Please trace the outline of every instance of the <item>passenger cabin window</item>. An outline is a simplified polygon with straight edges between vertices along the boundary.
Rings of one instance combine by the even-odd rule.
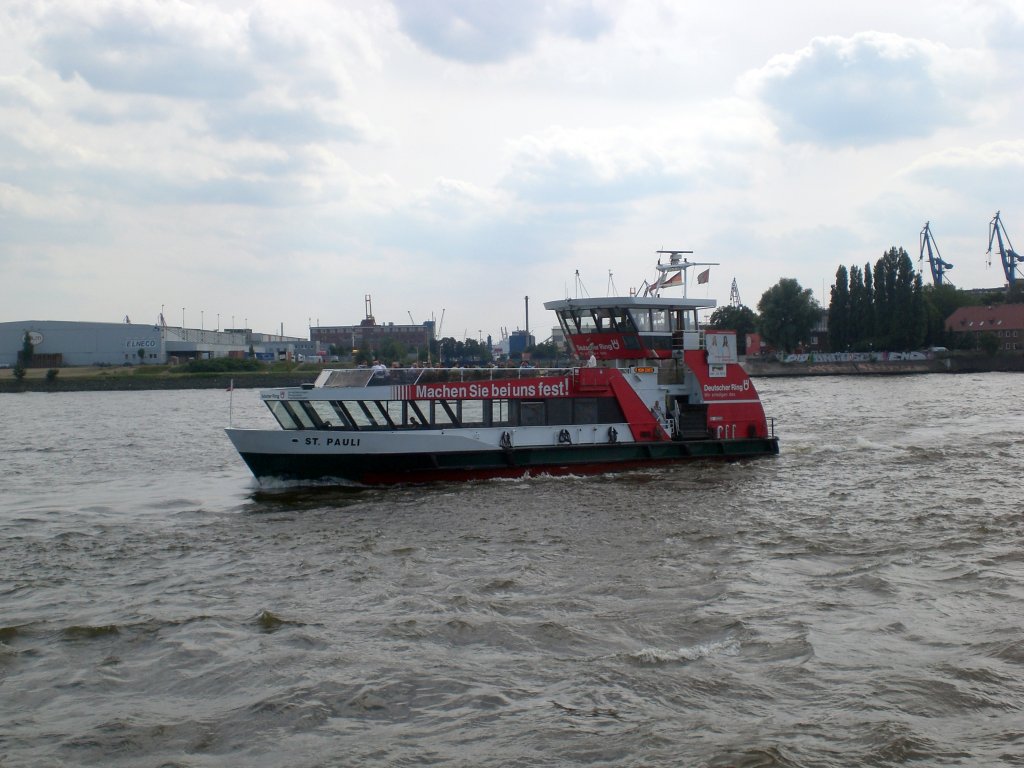
[[[631,309],[630,312],[634,325],[639,332],[651,332],[651,323],[650,310],[646,309]]]
[[[668,310],[660,309],[651,309],[651,328],[652,332],[663,333],[670,333],[669,320],[669,314]]]
[[[519,422],[520,426],[544,426],[545,422],[545,405],[544,401],[522,401],[520,404],[520,417]]]
[[[283,429],[289,430],[294,429],[299,429],[300,425],[291,414],[282,401],[274,400],[268,400],[267,402],[269,409]]]
[[[302,406],[307,404],[300,402],[284,403],[292,415],[301,425],[301,428],[308,429],[312,429],[316,428],[312,419]]]
[[[346,422],[329,401],[317,400],[309,401],[309,404],[314,411],[324,427],[341,427],[346,426]]]
[[[591,311],[580,312],[579,319],[579,332],[582,334],[589,334],[597,332],[598,328],[597,322]]]
[[[617,329],[623,333],[635,333],[637,329],[630,316],[629,312],[625,309],[613,309],[611,319],[613,320]]]
[[[479,400],[465,400],[460,402],[461,408],[460,418],[463,426],[476,425],[482,425],[484,422],[484,416],[483,401]]]
[[[374,418],[364,402],[360,401],[344,401],[343,405],[357,428],[364,428],[378,425],[378,421]]]
[[[579,424],[593,424],[598,423],[598,406],[596,398],[579,398],[574,401],[574,423]]]
[[[494,426],[511,424],[511,416],[510,401],[506,399],[497,399],[493,400],[484,401],[485,411],[485,421],[487,416],[487,408],[489,405],[490,411],[490,423]]]
[[[439,427],[458,426],[459,422],[457,410],[459,406],[457,401],[436,400],[432,402],[431,422],[435,425]]]
[[[560,311],[557,315],[563,331],[568,335],[618,332],[627,334],[637,332],[637,327],[630,315],[630,311],[624,308],[596,308],[589,310],[574,309]]]

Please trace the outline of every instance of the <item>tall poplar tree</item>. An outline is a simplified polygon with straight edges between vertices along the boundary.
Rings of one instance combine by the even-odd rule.
[[[836,272],[836,281],[831,290],[831,299],[829,307],[828,330],[830,346],[833,351],[845,351],[851,342],[851,297],[848,274],[846,267],[841,265]]]
[[[877,332],[876,309],[874,302],[874,280],[870,264],[866,263],[863,270],[864,286],[864,291],[860,308],[863,313],[864,334],[861,340],[861,349],[871,349]]]

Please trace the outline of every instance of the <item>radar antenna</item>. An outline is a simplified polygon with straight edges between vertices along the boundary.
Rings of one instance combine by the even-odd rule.
[[[924,260],[926,250],[934,285],[953,285],[945,277],[945,272],[953,268],[952,264],[946,262],[941,258],[938,247],[930,230],[930,222],[926,222],[920,234],[920,248],[919,263]]]

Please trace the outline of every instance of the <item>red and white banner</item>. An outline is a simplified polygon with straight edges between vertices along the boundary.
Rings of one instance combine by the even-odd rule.
[[[446,383],[430,383],[392,387],[393,399],[414,400],[444,399],[449,400],[521,398],[546,398],[570,396],[570,377],[547,379],[496,380]]]

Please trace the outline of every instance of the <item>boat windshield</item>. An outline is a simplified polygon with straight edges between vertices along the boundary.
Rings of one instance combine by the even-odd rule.
[[[357,387],[410,384],[415,384],[423,373],[423,369],[400,368],[377,371],[365,368],[355,369],[337,369],[323,370],[316,381],[315,386],[327,388]]]

